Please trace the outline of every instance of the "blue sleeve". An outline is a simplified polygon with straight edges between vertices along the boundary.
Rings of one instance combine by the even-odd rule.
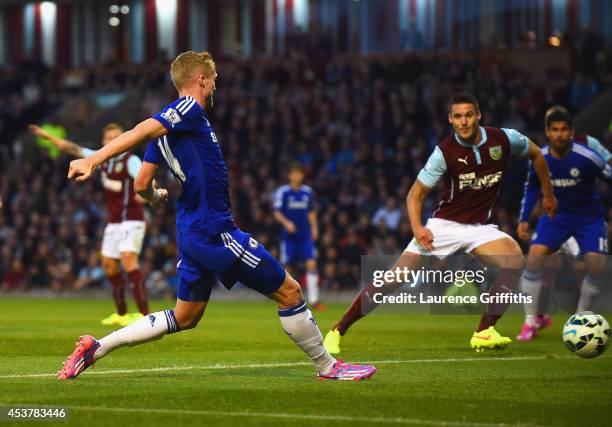
[[[81,154],[83,158],[89,157],[95,153],[96,153],[96,150],[94,150],[84,147],[82,147],[81,150]]]
[[[428,159],[426,164],[418,174],[417,179],[426,186],[430,188],[433,188],[446,171],[447,169],[443,154],[439,147],[436,147]]]
[[[142,162],[139,157],[135,155],[131,155],[127,163],[127,171],[131,178],[135,179],[139,172],[142,166]]]
[[[159,165],[163,160],[163,156],[156,140],[149,142],[143,159],[146,162]]]
[[[195,99],[189,96],[180,99],[163,108],[160,112],[156,113],[151,117],[157,120],[170,132],[196,130],[200,130],[200,122],[202,109]]]
[[[604,147],[602,143],[597,139],[591,136],[587,136],[587,146],[598,154],[608,163],[612,158],[612,153]]]
[[[515,156],[524,157],[527,153],[529,149],[529,139],[517,131],[513,129],[508,129],[502,128],[502,129],[509,139],[511,148],[511,154]]]
[[[531,212],[533,209],[540,196],[540,181],[530,161],[528,175],[525,184],[524,195],[521,204],[521,209],[519,217],[521,222],[525,222],[529,221]]]

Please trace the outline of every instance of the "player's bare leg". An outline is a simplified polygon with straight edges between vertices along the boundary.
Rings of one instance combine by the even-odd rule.
[[[501,294],[514,291],[518,288],[518,284],[525,265],[525,260],[517,242],[510,238],[501,238],[476,247],[472,252],[483,264],[499,268],[500,272],[490,290],[490,295],[494,297]],[[474,334],[470,345],[478,351],[487,348],[502,348],[511,343],[511,339],[500,335],[494,328],[496,323],[508,306],[508,303],[494,303],[488,305]]]
[[[125,296],[125,291],[126,283],[121,270],[120,260],[103,256],[102,261],[104,271],[111,284],[112,294],[113,299],[116,309],[116,313],[114,313],[102,320],[102,324],[107,325],[114,325],[119,326],[123,320],[127,320],[130,316],[127,315],[127,306]]]
[[[335,359],[328,353],[323,344],[323,338],[314,317],[304,301],[299,284],[287,272],[284,282],[278,290],[268,296],[277,302],[280,321],[285,332],[294,342],[315,364],[320,379],[344,380],[357,380],[369,378],[377,371],[374,366],[351,365]]]
[[[77,343],[76,348],[64,363],[62,368],[58,373],[58,379],[63,380],[74,378],[96,361],[117,349],[126,346],[133,346],[160,339],[165,335],[193,328],[197,325],[205,310],[208,301],[194,302],[189,302],[178,299],[174,309],[167,310],[150,314],[98,340],[89,335],[82,336]]]
[[[325,341],[325,346],[332,354],[336,354],[340,352],[339,344],[341,336],[345,334],[351,325],[375,309],[379,305],[373,301],[372,295],[376,293],[390,294],[397,290],[403,283],[387,283],[381,287],[375,287],[372,283],[368,283],[358,294],[341,319],[333,326],[326,336]],[[395,270],[396,268],[414,270],[420,268],[425,262],[425,257],[416,253],[405,251],[400,256],[390,270]]]
[[[584,255],[587,273],[582,282],[580,292],[580,296],[577,308],[577,312],[591,310],[592,308],[593,301],[599,293],[602,284],[604,280],[603,276],[606,268],[606,257],[603,253],[589,252]]]
[[[127,275],[129,283],[132,284],[133,296],[138,308],[140,315],[132,316],[133,320],[141,317],[149,313],[147,294],[145,283],[145,278],[139,267],[138,260],[138,254],[134,252],[121,252],[121,263]]]

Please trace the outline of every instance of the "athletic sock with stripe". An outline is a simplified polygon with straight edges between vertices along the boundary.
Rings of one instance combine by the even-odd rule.
[[[135,322],[104,337],[99,340],[100,346],[94,354],[94,360],[98,360],[114,350],[124,346],[133,346],[160,339],[167,334],[178,332],[179,329],[173,309],[159,312],[153,313],[143,317]]]

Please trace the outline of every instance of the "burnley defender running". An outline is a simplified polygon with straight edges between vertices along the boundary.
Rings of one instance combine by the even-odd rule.
[[[108,218],[108,223],[105,228],[102,246],[103,267],[112,287],[112,295],[117,311],[100,322],[105,325],[125,326],[149,313],[144,276],[139,267],[138,258],[141,251],[145,232],[143,209],[144,200],[136,195],[133,185],[143,163],[136,155],[124,153],[103,163],[101,167],[101,179],[105,195]],[[95,151],[78,145],[73,142],[54,136],[37,125],[29,125],[30,132],[37,136],[48,140],[64,153],[81,158],[91,156]],[[104,146],[124,132],[123,127],[116,123],[109,123],[104,127],[102,145]],[[134,299],[138,307],[139,313],[128,313],[125,295],[126,282],[120,267],[122,266],[132,287]]]
[[[546,146],[542,150],[551,172],[555,196],[559,201],[559,212],[553,219],[543,216],[539,218],[528,256],[527,266],[522,279],[522,290],[534,298],[533,304],[525,304],[526,319],[521,332],[517,339],[527,342],[535,337],[540,326],[538,316],[538,300],[541,292],[542,284],[540,275],[546,257],[556,251],[570,238],[574,238],[577,243],[580,255],[584,255],[587,273],[582,282],[578,310],[583,311],[591,308],[592,300],[598,293],[604,278],[608,245],[607,232],[605,221],[605,209],[596,188],[595,179],[600,177],[610,181],[612,174],[611,166],[598,154],[589,148],[589,137],[575,137],[572,118],[567,111],[559,109],[546,117],[546,133],[551,145]],[[528,236],[528,229],[530,213],[539,197],[539,181],[532,167],[526,183],[518,231],[520,237]]]
[[[231,215],[227,170],[219,144],[204,112],[212,107],[217,73],[212,57],[209,53],[188,51],[179,55],[171,64],[171,77],[180,97],[158,113],[117,138],[92,156],[71,162],[69,177],[82,181],[89,178],[96,166],[144,141],[150,140],[142,168],[135,182],[136,191],[153,206],[167,199],[167,190],[153,188],[151,184],[158,165],[165,160],[175,178],[182,185],[182,193],[176,204],[177,212],[177,241],[179,249],[178,272],[180,276],[176,308],[154,313],[99,340],[89,336],[82,336],[77,347],[58,374],[60,380],[74,378],[95,361],[122,346],[131,346],[159,339],[166,335],[195,327],[204,313],[213,288],[218,278],[228,289],[238,281],[277,301],[281,325],[288,336],[305,352],[315,365],[320,379],[357,380],[371,377],[377,370],[372,366],[351,365],[335,359],[325,350],[321,333],[312,314],[303,300],[299,285],[268,252],[263,246],[236,226]]]
[[[303,184],[304,178],[304,172],[300,164],[291,164],[288,172],[289,184],[281,186],[275,193],[274,208],[274,218],[282,225],[281,238],[281,261],[288,271],[293,272],[290,268],[298,268],[302,262],[306,266],[306,284],[308,304],[318,310],[323,310],[324,306],[319,302],[319,290],[318,286],[319,278],[317,268],[315,242],[318,237],[318,227],[316,213],[314,206],[314,196],[311,188]]]
[[[495,225],[490,223],[499,194],[503,173],[507,169],[511,155],[526,156],[533,162],[536,171],[542,182],[543,204],[549,215],[553,215],[556,208],[556,203],[548,175],[548,169],[543,155],[535,144],[515,130],[478,126],[481,116],[477,100],[469,93],[458,93],[450,99],[448,120],[456,131],[438,145],[419,174],[407,197],[407,209],[414,235],[413,239],[392,268],[416,270],[424,264],[427,257],[432,255],[440,259],[458,252],[471,253],[486,265],[492,265],[501,269],[490,291],[492,297],[501,294],[504,288],[516,289],[524,266],[524,259],[517,243]],[[389,283],[380,288],[369,284],[360,293],[343,317],[326,336],[325,345],[331,353],[339,352],[339,339],[353,323],[374,309],[378,305],[371,299],[374,293],[390,293],[402,284]],[[496,303],[488,306],[469,344],[477,350],[503,348],[511,342],[510,338],[501,335],[493,328],[508,304]],[[424,227],[421,221],[422,205],[424,199],[440,178],[444,178],[446,189],[436,210]]]

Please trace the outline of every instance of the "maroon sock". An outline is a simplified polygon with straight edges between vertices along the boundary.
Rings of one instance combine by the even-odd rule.
[[[493,296],[505,293],[513,292],[517,289],[520,278],[522,274],[522,270],[517,269],[504,268],[500,272],[492,286],[490,292],[490,296]],[[482,317],[477,329],[477,333],[481,331],[495,325],[498,319],[503,315],[509,304],[509,302],[496,302],[488,304],[485,312]]]
[[[391,289],[388,292],[379,287],[375,287],[370,283],[359,292],[349,308],[345,313],[337,326],[337,330],[339,331],[340,335],[344,335],[351,325],[375,309],[379,305],[373,301],[373,294],[382,292],[386,294],[391,292]]]
[[[116,308],[118,314],[123,315],[127,313],[127,306],[125,298],[125,280],[123,275],[124,274],[120,273],[116,275],[108,278],[111,283],[112,287],[112,294],[113,298]]]
[[[139,312],[144,315],[149,314],[148,302],[147,297],[146,287],[144,281],[145,277],[144,276],[139,269],[135,270],[127,274],[129,282],[131,283],[133,290],[133,295],[135,300],[138,307]]]

